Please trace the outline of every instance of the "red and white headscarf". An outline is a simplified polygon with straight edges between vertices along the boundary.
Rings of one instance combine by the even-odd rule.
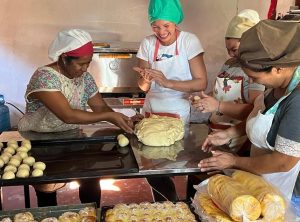
[[[60,55],[64,53],[68,55],[69,56],[79,57],[83,56],[90,55],[93,53],[93,48],[92,39],[90,35],[90,34],[83,30],[77,29],[71,29],[69,30],[64,30],[58,33],[56,37],[49,47],[48,54],[49,58],[53,61],[57,61]]]

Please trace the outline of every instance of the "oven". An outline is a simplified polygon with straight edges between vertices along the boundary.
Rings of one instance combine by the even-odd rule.
[[[141,108],[144,102],[145,93],[138,87],[138,73],[132,69],[137,65],[137,60],[136,55],[138,50],[139,44],[138,42],[124,42],[102,43],[94,42],[94,53],[93,60],[90,65],[89,71],[93,76],[98,86],[100,93],[110,107],[115,108]]]

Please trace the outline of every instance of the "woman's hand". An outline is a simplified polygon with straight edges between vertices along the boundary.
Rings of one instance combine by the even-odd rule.
[[[121,113],[115,112],[110,112],[109,115],[108,121],[119,127],[125,131],[126,132],[132,134],[133,132],[133,123],[130,117],[128,117],[125,115]]]
[[[230,140],[231,139],[228,134],[226,130],[220,130],[218,131],[214,131],[208,135],[204,142],[202,146],[202,150],[206,152],[210,152],[215,146],[219,146],[227,144]]]
[[[144,117],[142,114],[138,114],[137,112],[137,114],[131,117],[132,122],[135,123],[136,123],[142,120]]]
[[[209,158],[201,160],[198,165],[198,166],[201,170],[201,172],[213,171],[226,169],[231,168],[232,168],[235,166],[236,160],[237,157],[230,153],[225,152],[217,150],[216,151],[212,151],[213,156]]]
[[[213,112],[218,110],[219,102],[218,100],[217,100],[213,97],[206,94],[202,91],[201,91],[200,95],[200,99],[196,100],[193,101],[192,104],[196,109],[204,113]]]
[[[172,82],[166,78],[164,74],[161,71],[153,69],[145,69],[145,70],[151,77],[153,81],[154,81],[161,86],[167,88],[171,88],[172,86]]]
[[[139,73],[141,77],[145,82],[150,83],[152,81],[152,77],[149,72],[148,73],[145,69],[138,67],[133,67],[133,69]]]

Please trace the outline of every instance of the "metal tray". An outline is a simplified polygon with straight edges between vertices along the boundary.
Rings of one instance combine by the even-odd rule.
[[[0,186],[23,185],[60,182],[68,182],[77,179],[99,178],[102,176],[117,175],[127,173],[134,173],[138,172],[138,166],[131,147],[130,146],[122,147],[119,146],[116,139],[114,139],[107,142],[91,141],[87,141],[63,143],[45,144],[33,145],[31,150],[29,151],[29,155],[33,156],[37,161],[41,161],[46,164],[46,168],[42,177],[16,178],[17,179],[6,180],[0,179]],[[2,173],[3,168],[0,172]]]
[[[115,206],[103,206],[101,209],[101,213],[100,222],[105,222],[105,217],[107,210],[111,209]],[[178,202],[182,202],[186,203],[189,207],[191,211],[195,216],[197,222],[201,222],[200,218],[199,217],[195,212],[195,210],[193,206],[191,205],[191,201],[178,201]],[[175,203],[176,203],[176,202],[172,202]]]
[[[21,209],[9,211],[0,211],[0,220],[1,220],[6,217],[8,217],[12,219],[13,220],[15,214],[20,213],[26,212],[30,212],[34,215],[35,220],[40,221],[45,218],[50,217],[55,217],[57,218],[65,212],[71,211],[77,213],[82,209],[86,207],[94,207],[96,210],[97,215],[96,220],[98,222],[100,221],[100,215],[101,213],[99,208],[98,210],[95,203],[88,203],[86,204],[71,205],[53,206],[47,207],[33,208]]]

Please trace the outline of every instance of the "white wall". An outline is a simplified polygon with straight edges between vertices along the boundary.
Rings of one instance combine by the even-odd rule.
[[[81,28],[90,32],[94,40],[109,41],[141,41],[144,36],[151,34],[151,30],[147,20],[147,10],[148,0],[28,0],[24,1],[16,0],[0,0],[0,94],[4,94],[6,100],[25,110],[24,95],[28,81],[36,68],[50,62],[47,56],[47,47],[59,30],[69,28]],[[198,35],[205,49],[205,60],[208,70],[209,80],[213,79],[216,73],[226,58],[227,54],[224,45],[224,34],[229,20],[239,11],[246,8],[251,8],[257,10],[262,18],[266,18],[270,0],[181,0],[186,20],[181,25],[181,29],[192,32]],[[21,115],[10,107],[12,125],[16,125]],[[283,13],[293,4],[294,0],[280,0]]]

